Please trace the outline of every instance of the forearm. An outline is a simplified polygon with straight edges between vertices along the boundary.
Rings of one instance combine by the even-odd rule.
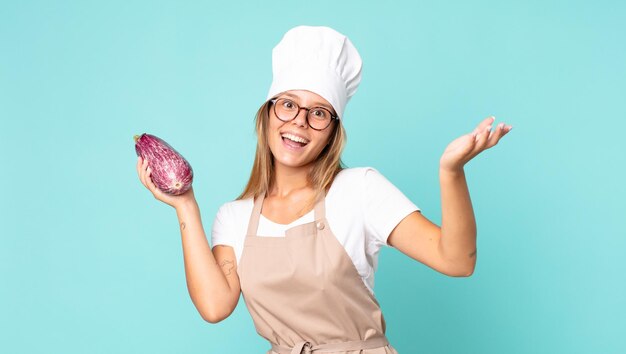
[[[441,200],[442,212],[442,219],[440,249],[445,258],[449,260],[460,273],[468,275],[473,272],[476,261],[476,223],[465,175],[463,170],[454,173],[449,171],[440,169]]]
[[[217,312],[222,299],[227,297],[229,286],[224,274],[218,265],[212,252],[203,229],[199,208],[195,200],[176,208],[181,233],[185,272],[188,291],[195,306],[204,318],[208,318]]]

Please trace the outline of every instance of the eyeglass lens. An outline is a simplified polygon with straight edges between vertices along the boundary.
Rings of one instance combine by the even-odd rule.
[[[332,114],[327,109],[320,107],[315,107],[308,109],[307,120],[310,127],[319,130],[325,129],[330,123]],[[276,101],[275,106],[275,113],[280,120],[287,121],[294,119],[301,109],[299,105],[290,99],[282,98]]]

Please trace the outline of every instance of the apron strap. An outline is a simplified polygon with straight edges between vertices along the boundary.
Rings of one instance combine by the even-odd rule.
[[[320,220],[324,218],[325,218],[325,199],[326,195],[324,190],[318,199],[315,205],[314,210],[314,219],[316,220]]]
[[[259,195],[254,202],[254,206],[248,225],[247,236],[252,235],[252,236],[256,235],[260,218],[262,205],[263,205],[263,201],[265,197],[265,193]]]

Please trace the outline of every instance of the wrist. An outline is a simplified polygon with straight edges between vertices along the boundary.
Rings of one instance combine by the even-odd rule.
[[[198,205],[196,199],[192,197],[190,198],[186,198],[180,201],[175,207],[177,213],[182,214],[180,213],[185,213],[198,208]]]
[[[442,177],[460,177],[464,176],[464,171],[463,167],[457,168],[445,168],[440,166],[439,171],[439,175]]]

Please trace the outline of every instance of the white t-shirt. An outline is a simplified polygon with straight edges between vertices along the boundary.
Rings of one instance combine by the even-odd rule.
[[[378,255],[381,247],[387,246],[387,238],[396,225],[410,213],[421,210],[398,189],[374,168],[369,167],[346,168],[338,173],[326,196],[325,207],[329,226],[352,260],[367,288],[374,294],[374,274],[377,268]],[[219,245],[227,245],[233,247],[239,264],[249,221],[253,207],[253,198],[226,202],[219,209],[213,224],[211,242],[212,246]],[[261,214],[257,235],[273,235],[269,237],[284,237],[286,230],[294,226],[314,221],[314,211],[312,211],[288,225],[274,223]]]

